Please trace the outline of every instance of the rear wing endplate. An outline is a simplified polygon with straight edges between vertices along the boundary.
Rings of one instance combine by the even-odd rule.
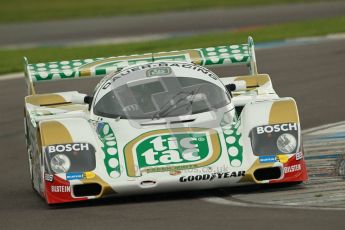
[[[73,79],[79,79],[89,77],[103,77],[108,74],[114,72],[119,71],[124,68],[132,65],[149,63],[154,62],[175,61],[188,62],[204,66],[213,66],[234,65],[238,64],[245,65],[249,67],[250,74],[255,75],[257,74],[256,60],[255,55],[253,39],[249,36],[248,40],[248,44],[232,45],[184,50],[176,51],[154,53],[150,53],[139,55],[122,56],[102,58],[92,58],[80,60],[63,61],[43,63],[29,64],[27,58],[24,56],[24,61],[25,75],[29,94],[35,94],[34,84],[41,82],[46,82],[58,80]]]

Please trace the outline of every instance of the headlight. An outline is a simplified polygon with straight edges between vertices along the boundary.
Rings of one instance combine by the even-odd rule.
[[[297,143],[296,138],[292,135],[288,133],[283,133],[285,134],[280,135],[277,140],[277,146],[279,150],[283,153],[292,153],[295,149],[297,145]]]
[[[95,153],[95,148],[91,144],[87,143],[68,143],[64,144],[59,144],[46,146],[45,151],[45,167],[48,173],[53,174],[65,173],[80,172],[85,172],[94,170],[96,166]]]
[[[251,142],[254,155],[260,156],[271,155],[269,156],[280,154],[288,154],[298,152],[298,147],[299,135],[298,131],[299,127],[297,123],[280,123],[282,124],[277,124],[260,126],[254,127],[251,131],[249,135]]]
[[[59,173],[65,173],[69,171],[71,164],[70,160],[66,155],[62,154],[57,154],[51,159],[50,163],[51,169],[52,169],[54,173],[58,174]]]

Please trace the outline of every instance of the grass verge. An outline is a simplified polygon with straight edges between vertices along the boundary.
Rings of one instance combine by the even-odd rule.
[[[2,1],[0,9],[0,23],[32,21],[41,21],[61,19],[84,18],[111,16],[119,15],[136,14],[160,12],[186,10],[191,10],[207,8],[226,7],[234,7],[243,6],[262,5],[288,3],[289,4],[299,2],[312,2],[323,1],[321,0],[236,0],[200,0],[196,1],[180,0],[175,0],[171,1],[167,0],[100,0],[96,1],[92,0],[73,1],[69,0],[58,0],[54,1],[42,0],[13,0],[9,1]]]
[[[246,30],[218,33],[212,33],[203,35],[180,38],[174,38],[157,41],[111,45],[102,45],[86,47],[71,47],[65,48],[61,47],[47,48],[39,48],[12,50],[0,50],[0,74],[23,71],[22,57],[26,55],[31,63],[90,58],[122,55],[146,53],[148,52],[165,51],[193,48],[232,44],[245,43],[249,35],[253,36],[255,42],[263,42],[308,36],[315,36],[333,33],[345,32],[345,17],[337,17],[329,19],[316,20],[294,23],[290,23],[264,27],[252,29],[247,31]]]

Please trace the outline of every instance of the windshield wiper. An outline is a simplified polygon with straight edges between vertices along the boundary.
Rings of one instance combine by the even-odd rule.
[[[184,92],[182,91],[178,93],[171,98],[170,98],[166,104],[164,104],[160,110],[153,114],[152,119],[152,120],[156,118],[157,119],[159,119],[167,115],[171,112],[183,106],[185,106],[185,104],[184,104],[181,106],[177,106],[180,102],[184,101],[188,101],[189,103],[189,107],[193,105],[194,100],[190,100],[190,101],[186,98],[189,96],[195,96],[199,91],[200,87],[196,90],[195,90],[188,92]],[[183,96],[185,97],[181,98],[175,102],[173,100],[177,97],[181,95],[185,95]],[[173,101],[173,105],[171,102]]]
[[[156,119],[160,119],[161,113],[162,113],[168,109],[171,108],[170,106],[169,108],[169,103],[170,105],[173,106],[175,105],[173,104],[170,104],[171,102],[173,100],[178,96],[184,93],[185,92],[178,92],[178,93],[169,99],[162,107],[159,111],[155,112],[152,116],[152,120],[156,118]]]

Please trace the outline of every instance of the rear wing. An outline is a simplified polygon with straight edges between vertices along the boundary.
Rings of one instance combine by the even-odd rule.
[[[24,60],[25,76],[29,94],[35,94],[34,84],[41,82],[46,82],[58,80],[73,79],[79,79],[89,77],[103,77],[108,74],[114,72],[119,71],[124,68],[132,65],[149,63],[154,62],[175,61],[188,62],[204,66],[218,66],[239,64],[248,66],[251,75],[257,75],[257,70],[253,39],[249,36],[248,40],[248,44],[232,45],[214,47],[191,49],[176,51],[153,53],[138,55],[123,56],[77,60],[54,62],[30,64],[25,56]]]

